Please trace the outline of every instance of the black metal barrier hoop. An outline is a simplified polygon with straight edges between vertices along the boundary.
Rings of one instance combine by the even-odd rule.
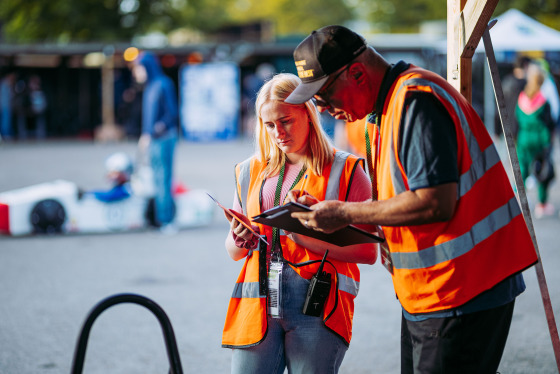
[[[176,374],[181,374],[183,373],[174,332],[170,321],[164,310],[157,304],[149,298],[135,294],[118,294],[105,298],[93,307],[82,327],[77,343],[76,349],[74,355],[71,374],[82,374],[89,335],[93,324],[97,317],[104,311],[114,305],[122,303],[133,303],[141,305],[150,310],[157,318],[162,328],[163,333],[170,365],[169,373]]]

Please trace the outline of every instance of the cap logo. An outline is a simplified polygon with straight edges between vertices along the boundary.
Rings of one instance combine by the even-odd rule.
[[[313,69],[305,70],[304,66],[306,65],[306,60],[301,60],[295,62],[299,78],[303,79],[305,78],[309,78],[314,76],[313,72],[314,70]]]

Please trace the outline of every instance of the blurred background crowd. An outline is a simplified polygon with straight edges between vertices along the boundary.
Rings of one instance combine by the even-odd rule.
[[[142,88],[131,75],[131,63],[141,51],[149,50],[157,56],[165,73],[174,81],[177,92],[181,136],[189,141],[227,139],[252,135],[254,95],[265,80],[279,72],[295,72],[291,52],[307,33],[326,24],[344,24],[359,32],[392,62],[403,59],[446,76],[446,9],[437,0],[383,1],[340,0],[297,2],[273,0],[261,4],[254,0],[214,2],[210,0],[202,1],[162,0],[151,2],[132,0],[80,1],[59,0],[51,2],[4,0],[0,5],[0,131],[3,141],[20,141],[73,138],[100,140],[136,139],[140,136]],[[560,80],[560,32],[551,26],[560,24],[560,5],[553,1],[540,0],[537,8],[529,1],[499,1],[495,13],[500,22],[491,32],[502,78],[512,75],[516,62],[522,55],[540,62],[555,90]],[[473,59],[473,104],[491,132],[500,137],[496,107],[483,49],[479,48]],[[324,116],[323,125],[339,146],[347,144],[348,137],[332,117]],[[510,42],[524,37],[534,41],[529,44]]]

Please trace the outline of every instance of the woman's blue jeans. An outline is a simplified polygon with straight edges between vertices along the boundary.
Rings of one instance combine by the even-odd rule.
[[[321,317],[305,316],[302,311],[308,287],[310,282],[298,275],[289,265],[285,264],[283,268],[282,281],[282,318],[278,319],[267,316],[268,330],[264,339],[261,343],[253,347],[233,349],[231,374],[282,374],[287,366],[289,374],[337,374],[348,347],[344,341],[325,326]]]

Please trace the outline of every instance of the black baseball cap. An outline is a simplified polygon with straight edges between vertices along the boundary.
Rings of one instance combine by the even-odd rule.
[[[367,44],[364,38],[344,26],[332,25],[314,31],[295,48],[294,55],[294,59],[298,75],[303,82],[286,98],[285,102],[291,104],[300,104],[310,99],[320,90],[327,80],[330,75],[349,63],[367,48]]]

